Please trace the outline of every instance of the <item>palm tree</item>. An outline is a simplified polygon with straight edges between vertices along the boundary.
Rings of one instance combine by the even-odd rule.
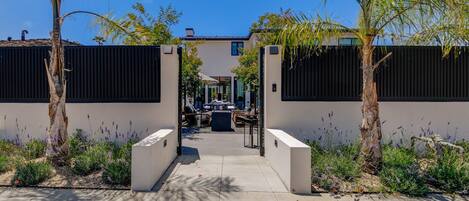
[[[64,50],[61,37],[61,27],[65,18],[74,14],[83,13],[92,15],[100,18],[107,22],[112,24],[116,27],[120,27],[122,31],[127,33],[132,36],[132,35],[123,28],[119,26],[112,21],[105,17],[95,13],[86,11],[75,11],[68,13],[61,17],[60,13],[62,0],[51,0],[53,19],[53,28],[51,34],[51,40],[52,48],[50,52],[50,58],[49,65],[45,59],[46,72],[48,81],[50,98],[49,107],[49,114],[50,124],[48,129],[47,150],[46,154],[48,159],[52,161],[54,164],[61,165],[65,164],[68,153],[67,136],[68,118],[66,114],[66,83],[64,61]]]
[[[380,170],[382,163],[381,141],[382,135],[377,91],[374,76],[375,71],[383,61],[392,56],[392,51],[378,61],[373,60],[376,41],[378,37],[389,38],[401,41],[406,44],[429,45],[441,45],[445,56],[456,46],[469,43],[469,24],[468,20],[469,4],[466,0],[356,0],[360,8],[360,13],[357,20],[357,27],[349,27],[326,17],[320,17],[319,15],[315,18],[302,14],[288,16],[287,23],[283,28],[278,38],[278,43],[290,49],[292,57],[298,54],[297,47],[303,47],[310,51],[322,51],[325,46],[321,46],[333,38],[338,38],[346,32],[354,35],[360,42],[360,48],[362,68],[362,120],[360,125],[362,170],[367,173],[376,174]]]

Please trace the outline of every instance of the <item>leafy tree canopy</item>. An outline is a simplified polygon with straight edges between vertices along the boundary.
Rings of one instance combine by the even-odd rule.
[[[114,42],[121,42],[127,45],[150,45],[173,44],[179,43],[178,39],[173,37],[170,29],[173,25],[177,24],[182,13],[177,11],[170,5],[166,7],[160,7],[159,12],[157,17],[152,16],[141,3],[136,3],[132,6],[133,10],[121,18],[117,18],[109,14],[108,18],[115,22],[115,24],[110,24],[98,18],[97,22],[100,27],[100,34],[105,38],[110,38]],[[125,28],[125,32],[121,27]]]
[[[259,41],[258,46],[262,46],[271,45],[277,44],[277,39],[281,29],[284,27],[287,22],[287,18],[293,14],[293,12],[290,8],[285,10],[281,9],[279,13],[271,13],[269,12],[259,17],[258,21],[255,22],[251,25],[250,30],[251,33],[257,33]]]
[[[259,80],[258,73],[258,51],[257,47],[252,49],[243,49],[241,54],[238,60],[239,62],[239,66],[233,68],[232,71],[236,76],[237,78],[243,82],[243,83],[252,87],[251,89],[255,91],[257,88]]]
[[[182,69],[183,85],[188,93],[190,97],[195,97],[195,93],[200,85],[201,85],[201,81],[199,75],[200,70],[200,66],[204,63],[202,61],[198,56],[198,52],[196,47],[198,44],[198,42],[188,42],[184,44],[185,48],[183,50],[182,54],[183,58]]]
[[[257,88],[259,80],[258,69],[258,48],[263,46],[276,44],[279,33],[280,35],[281,28],[285,26],[287,17],[294,13],[289,9],[285,10],[281,9],[279,13],[271,13],[269,12],[259,17],[259,19],[251,25],[250,30],[251,33],[255,33],[258,38],[258,42],[254,48],[250,49],[242,49],[240,57],[238,58],[239,66],[234,67],[232,71],[236,76],[240,80],[247,85],[252,87],[251,89],[255,91]]]
[[[184,46],[182,54],[183,60],[182,66],[183,86],[190,96],[194,97],[198,87],[201,84],[199,74],[202,63],[201,59],[199,58],[196,46],[199,42],[190,42],[184,43],[172,35],[170,27],[178,23],[182,13],[177,11],[170,5],[166,7],[160,7],[158,14],[156,17],[149,13],[142,3],[135,3],[132,7],[132,11],[128,13],[122,18],[108,17],[114,23],[109,23],[102,20],[98,20],[98,24],[100,27],[102,37],[95,37],[96,40],[101,42],[107,38],[111,38],[112,42],[116,43],[116,42],[128,45],[152,45],[175,44]]]

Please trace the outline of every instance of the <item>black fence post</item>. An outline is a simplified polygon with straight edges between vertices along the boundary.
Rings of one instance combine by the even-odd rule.
[[[258,91],[259,97],[259,121],[258,126],[259,140],[259,144],[260,156],[264,156],[265,155],[264,136],[264,88],[264,59],[265,51],[264,47],[261,47],[259,51],[258,64],[259,62],[259,87]]]
[[[178,65],[179,69],[178,74],[178,119],[178,144],[177,153],[179,156],[182,155],[182,89],[182,47],[178,47],[177,51],[178,55],[179,64]]]

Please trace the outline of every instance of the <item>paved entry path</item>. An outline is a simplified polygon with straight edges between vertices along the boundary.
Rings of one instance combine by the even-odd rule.
[[[192,155],[188,155],[179,158],[176,166],[159,190],[160,196],[166,200],[238,200],[242,198],[247,198],[254,193],[258,195],[263,195],[263,200],[276,200],[273,193],[287,193],[286,188],[272,169],[261,157],[255,156],[225,156],[203,155],[199,157]]]
[[[244,145],[242,130],[239,132],[223,132],[213,133],[191,134],[184,134],[183,139],[183,155],[212,155],[233,156],[248,155],[259,156],[259,150],[257,149],[245,148]],[[257,140],[257,137],[255,137],[255,145]],[[246,135],[246,141],[248,138]]]
[[[165,200],[237,200],[259,198],[255,200],[276,200],[274,193],[288,193],[286,188],[275,172],[264,158],[259,156],[258,149],[245,148],[243,145],[243,135],[232,132],[226,133],[218,133],[186,135],[183,141],[183,156],[179,157],[161,183],[155,186],[155,191],[159,191],[159,197]]]

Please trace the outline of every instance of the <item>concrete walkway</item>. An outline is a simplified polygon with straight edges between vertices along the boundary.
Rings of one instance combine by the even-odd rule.
[[[163,183],[158,185],[154,190],[159,192],[159,197],[165,200],[235,200],[247,198],[254,193],[262,200],[276,200],[273,193],[287,193],[287,190],[277,175],[264,159],[258,156],[229,156],[203,155],[199,156],[193,155],[187,155],[179,158],[174,168]]]
[[[223,155],[225,156],[229,155],[233,156],[248,155],[259,155],[259,150],[257,149],[247,148],[243,146],[244,144],[243,140],[244,134],[237,132],[219,132],[215,133],[189,134],[185,134],[183,138],[183,155]]]
[[[275,172],[264,158],[259,156],[258,149],[245,148],[243,145],[243,135],[235,132],[227,132],[225,133],[193,134],[184,136],[183,143],[183,156],[179,157],[164,177],[161,183],[157,184],[154,190],[159,192],[158,196],[164,200],[237,200],[252,197],[254,192],[259,200],[276,200],[273,193],[288,193],[286,188]]]
[[[191,196],[187,195],[184,199],[177,195],[169,197],[162,196],[157,192],[133,193],[129,191],[103,190],[83,190],[61,189],[48,189],[26,188],[4,188],[0,187],[0,201],[15,201],[38,200],[66,201],[81,200],[110,200],[121,201],[134,200],[138,201],[169,200],[200,200],[195,196]],[[451,201],[455,200],[465,201],[469,200],[469,197],[453,196],[436,194],[421,198],[411,198],[402,196],[384,195],[342,195],[320,194],[315,194],[306,196],[296,195],[288,193],[274,193],[252,192],[232,192],[227,194],[224,200],[257,201],[261,201],[265,200],[270,201],[342,201],[374,201],[378,200],[393,201],[402,201],[406,200],[415,201],[423,201],[427,200],[440,201]],[[213,198],[217,201],[222,199]]]

